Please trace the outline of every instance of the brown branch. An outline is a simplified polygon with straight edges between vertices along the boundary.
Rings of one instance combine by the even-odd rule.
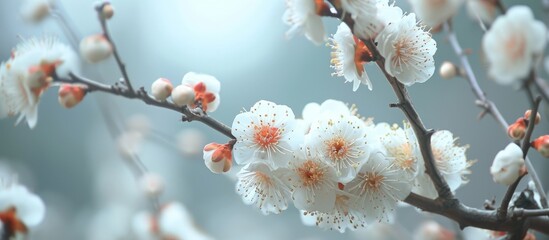
[[[54,76],[53,78],[55,82],[69,83],[76,84],[74,83],[85,85],[88,92],[98,91],[124,97],[130,99],[138,99],[147,104],[171,110],[183,114],[185,121],[198,121],[202,123],[232,139],[235,139],[231,132],[231,128],[204,113],[203,111],[196,111],[188,108],[187,106],[179,107],[172,103],[167,101],[159,101],[150,96],[144,89],[143,87],[136,92],[132,92],[131,90],[121,87],[116,83],[113,85],[107,85],[69,73],[70,79],[61,78]]]
[[[113,55],[116,61],[122,75],[125,85],[128,89],[129,90],[127,94],[135,94],[133,87],[132,88],[131,82],[124,63],[121,59],[121,58],[117,50],[117,48],[108,30],[108,25],[107,27],[106,19],[103,13],[103,10],[105,6],[111,4],[107,2],[103,2],[105,3],[98,4],[95,9],[96,9],[104,37],[108,40],[111,45],[113,53]]]
[[[480,87],[467,57],[463,52],[458,40],[449,23],[445,23],[444,28],[448,35],[448,39],[454,51],[460,60],[465,73],[465,77],[468,81],[473,91],[477,98],[477,102],[482,104],[476,104],[484,108],[484,111],[492,116],[500,125],[505,132],[507,132],[508,124],[501,113],[499,111],[496,105],[486,97],[481,87]],[[525,157],[525,162],[530,176],[533,181],[540,196],[541,203],[544,209],[548,207],[546,194],[537,173],[528,157]]]
[[[546,102],[549,102],[549,85],[546,80],[538,77],[535,77],[534,80],[534,84],[538,91],[542,96],[544,98]]]
[[[520,175],[508,188],[503,198],[500,206],[497,210],[497,218],[501,220],[502,220],[508,217],[507,215],[508,211],[509,205],[516,190],[516,189],[524,175]]]

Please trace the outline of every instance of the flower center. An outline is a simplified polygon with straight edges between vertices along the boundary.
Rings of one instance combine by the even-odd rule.
[[[4,233],[0,236],[3,240],[6,235],[9,238],[13,237],[18,233],[25,233],[27,232],[27,228],[17,217],[17,212],[15,208],[16,207],[10,207],[4,211],[0,212],[0,221],[3,225]]]
[[[270,185],[271,183],[271,178],[266,174],[262,172],[258,171],[257,171],[253,173],[255,173],[255,178],[256,176],[257,182],[258,182],[262,184]]]
[[[513,60],[519,60],[524,54],[526,46],[525,40],[524,36],[523,36],[519,34],[513,34],[510,38],[506,40],[505,45],[505,50],[508,56]]]
[[[414,158],[412,153],[412,149],[409,143],[406,143],[398,147],[392,149],[388,149],[392,154],[395,158],[395,164],[400,168],[404,170],[408,170],[413,169],[413,168],[415,162],[415,158]]]
[[[392,57],[392,61],[395,66],[400,66],[403,64],[407,64],[410,60],[413,55],[415,48],[410,42],[407,38],[402,38],[392,45],[395,50],[395,55]]]
[[[439,150],[441,149],[433,148],[432,151],[433,159],[434,157],[436,167],[442,172],[446,172],[448,168],[447,165],[447,160],[444,156],[443,151]]]
[[[280,132],[278,128],[266,125],[261,125],[263,126],[255,126],[254,128],[255,132],[254,133],[254,140],[256,144],[263,148],[269,148],[272,146],[277,144],[281,136],[280,137]]]
[[[379,189],[383,183],[383,182],[385,178],[383,175],[379,175],[378,173],[374,172],[369,172],[365,174],[364,179],[365,183],[364,184],[364,188],[367,189],[375,191],[379,190]]]
[[[314,187],[324,179],[325,171],[320,165],[312,160],[307,160],[297,169],[299,177],[300,177],[302,181],[304,186],[309,187]]]
[[[332,161],[339,161],[343,159],[347,156],[349,148],[348,144],[347,143],[344,138],[338,137],[330,140],[326,142],[327,148],[328,154],[327,154]]]

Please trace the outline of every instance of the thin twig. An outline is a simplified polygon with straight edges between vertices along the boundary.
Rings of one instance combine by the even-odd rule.
[[[542,96],[544,98],[546,102],[549,102],[549,86],[546,80],[539,77],[535,77],[534,80],[534,84],[538,91]]]
[[[500,206],[497,210],[497,218],[501,220],[507,219],[507,215],[510,202],[516,190],[516,189],[524,175],[520,175],[508,188],[503,198]]]
[[[523,158],[525,158],[526,157],[528,152],[531,147],[530,140],[535,124],[535,122],[537,115],[540,103],[542,98],[538,96],[538,97],[533,100],[534,104],[532,110],[531,108],[530,116],[528,120],[528,125],[526,133],[524,138],[522,144],[521,148],[523,153]]]
[[[122,75],[125,84],[128,89],[128,94],[133,94],[135,93],[133,88],[128,74],[124,63],[121,59],[121,58],[117,50],[117,48],[108,30],[108,28],[105,17],[103,13],[103,8],[110,3],[106,2],[96,6],[96,9],[104,37],[108,40],[111,45],[113,53],[113,55],[116,61]]]
[[[507,122],[499,111],[496,105],[485,96],[484,91],[480,87],[466,55],[464,55],[461,47],[458,40],[449,23],[445,23],[444,28],[448,35],[448,39],[454,50],[457,56],[459,57],[466,74],[466,78],[478,100],[484,104],[484,110],[494,118],[500,125],[506,133],[509,126]],[[535,183],[536,189],[540,195],[541,203],[544,208],[548,208],[547,198],[545,191],[538,175],[530,161],[528,157],[525,157],[525,162],[530,176],[533,182]]]

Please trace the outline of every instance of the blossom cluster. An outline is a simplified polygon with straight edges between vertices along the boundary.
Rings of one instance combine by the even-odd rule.
[[[404,200],[412,191],[430,198],[436,198],[437,194],[429,177],[425,174],[423,159],[414,134],[409,124],[405,123],[403,127],[381,123],[374,124],[372,120],[359,117],[355,108],[350,108],[341,101],[327,100],[321,104],[310,103],[305,106],[302,117],[298,119],[289,107],[261,99],[248,111],[237,114],[232,125],[232,133],[237,140],[230,152],[229,145],[211,144],[205,147],[204,157],[207,163],[211,161],[221,162],[234,160],[238,164],[243,166],[237,174],[236,190],[241,195],[244,202],[257,208],[264,214],[279,213],[287,209],[290,202],[302,212],[304,222],[315,224],[324,229],[334,229],[343,232],[347,229],[358,229],[374,222],[390,222],[398,202]],[[469,162],[465,155],[465,147],[457,146],[450,131],[437,131],[432,138],[433,153],[436,165],[450,186],[452,191],[465,183],[464,175],[468,173]],[[226,164],[220,164],[220,168],[225,170]],[[215,148],[219,153],[211,153]]]
[[[343,22],[330,40],[329,46],[333,49],[331,62],[331,66],[335,71],[333,75],[338,76],[343,76],[347,82],[353,82],[353,91],[357,90],[362,82],[372,91],[372,84],[364,68],[364,64],[377,60],[374,55],[371,42],[376,43],[380,55],[385,58],[384,69],[390,75],[397,78],[403,84],[410,85],[427,81],[433,74],[435,69],[433,56],[436,51],[436,43],[422,25],[418,24],[415,13],[405,14],[399,7],[389,4],[389,0],[340,0],[341,7],[345,13],[349,13],[353,21],[352,29]],[[301,31],[314,43],[321,43],[326,38],[320,17],[326,14],[327,3],[323,1],[299,0],[290,0],[284,16],[285,22],[291,26],[288,32],[289,36],[295,35],[296,32]]]

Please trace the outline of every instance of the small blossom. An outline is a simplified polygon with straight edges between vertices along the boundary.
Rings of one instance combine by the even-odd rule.
[[[421,153],[412,130],[409,124],[405,122],[405,129],[400,128],[398,125],[390,126],[385,123],[380,123],[376,125],[375,130],[377,134],[371,134],[378,138],[376,140],[382,142],[383,147],[380,151],[384,151],[385,157],[391,161],[395,168],[399,169],[410,179],[412,179],[419,174],[420,169],[423,169],[423,166],[419,166]]]
[[[369,148],[366,142],[366,124],[356,116],[348,115],[327,115],[312,124],[310,132],[307,137],[308,144],[315,155],[318,155],[324,161],[335,168],[340,182],[347,183],[355,177],[357,168],[368,159],[370,152]]]
[[[171,92],[172,101],[173,101],[175,105],[180,106],[180,107],[193,104],[195,100],[195,94],[194,90],[190,87],[186,85],[180,85],[176,87]]]
[[[169,79],[164,78],[160,78],[156,80],[152,83],[151,89],[151,93],[154,98],[160,101],[164,101],[172,94],[173,86]]]
[[[398,201],[404,200],[410,193],[412,188],[412,184],[406,176],[400,169],[394,168],[390,161],[387,160],[383,153],[372,153],[368,161],[362,165],[356,178],[344,187],[351,193],[359,197],[356,204],[358,208],[362,209],[370,222],[388,222],[392,221],[392,215]]]
[[[101,10],[102,16],[106,19],[111,19],[113,17],[114,13],[114,7],[109,3],[105,3],[105,4],[102,8],[102,12]]]
[[[436,51],[436,42],[432,39],[430,34],[425,32],[423,28],[416,25],[416,21],[415,14],[411,13],[403,17],[400,21],[387,25],[381,33],[375,38],[381,55],[385,58],[385,69],[390,75],[395,77],[402,83],[409,86],[417,82],[421,83],[426,81],[434,74],[435,66],[433,56]]]
[[[318,45],[324,42],[325,38],[326,38],[321,17],[322,12],[328,10],[329,12],[329,8],[323,0],[286,0],[286,10],[283,16],[283,21],[291,27],[286,33],[286,37],[292,37],[299,33],[303,33],[309,40]]]
[[[539,124],[539,123],[541,120],[541,116],[539,112],[537,112],[534,123],[535,125]],[[524,115],[524,119],[529,120],[531,115],[532,110],[527,110]]]
[[[507,185],[510,185],[516,181],[524,172],[524,164],[523,153],[520,147],[514,143],[510,143],[505,149],[500,151],[497,153],[490,169],[494,182]]]
[[[86,88],[82,86],[75,84],[62,84],[59,89],[58,96],[58,100],[61,106],[62,106],[66,108],[71,108],[75,106],[80,103],[83,99],[86,93]]]
[[[422,224],[418,229],[414,235],[413,239],[416,240],[455,240],[455,233],[445,228],[438,223],[434,221],[427,221]]]
[[[113,52],[113,48],[110,42],[106,38],[103,34],[98,34],[96,35],[92,35],[85,38],[80,42],[80,52],[82,56],[86,60],[91,63],[96,63],[106,59],[111,56]]]
[[[303,140],[303,131],[297,129],[298,125],[293,112],[290,108],[284,105],[278,105],[272,102],[262,100],[253,105],[249,112],[244,112],[237,115],[234,120],[232,126],[232,134],[236,137],[237,141],[233,148],[235,161],[239,164],[246,164],[252,162],[264,162],[269,164],[273,167],[285,167],[291,158],[293,150],[297,149]]]
[[[53,5],[53,0],[24,0],[22,4],[21,10],[20,12],[23,18],[28,21],[36,23],[40,22],[50,15]]]
[[[151,196],[158,196],[163,192],[164,188],[164,182],[163,178],[159,175],[154,173],[146,173],[140,177],[139,182],[141,188],[146,195]]]
[[[219,97],[220,87],[220,82],[214,77],[210,75],[194,73],[195,72],[190,72],[184,75],[182,82],[182,85],[186,85],[194,89],[194,103],[189,104],[194,108],[198,106],[196,104],[200,103],[204,111],[211,112],[215,111],[219,105],[220,101],[220,95]]]
[[[316,121],[322,116],[329,115],[335,116],[340,115],[352,115],[351,111],[348,106],[344,103],[337,100],[329,99],[320,104],[313,102],[307,104],[304,108],[302,112],[302,116],[301,123],[303,125],[303,129],[307,134],[310,130],[311,124]]]
[[[456,14],[464,0],[412,0],[411,3],[412,6],[419,19],[421,19],[423,23],[430,27],[434,28],[439,26],[451,18],[451,17]]]
[[[335,191],[338,184],[338,178],[333,167],[316,157],[308,148],[304,148],[295,154],[295,158],[290,163],[289,172],[285,178],[289,182],[289,187],[292,193],[292,198],[296,207],[301,210],[326,212],[333,209],[336,197]]]
[[[524,118],[519,118],[519,119],[508,127],[507,132],[509,137],[514,140],[518,140],[523,139],[526,133],[526,127],[527,129],[526,121],[524,121]]]
[[[457,76],[458,74],[458,67],[452,63],[447,61],[446,61],[441,65],[439,73],[441,77],[445,79],[451,79]]]
[[[221,173],[229,171],[232,165],[232,147],[230,144],[226,144],[210,143],[204,147],[203,152],[203,156],[205,163],[209,170],[215,173]]]
[[[331,66],[335,71],[333,75],[341,77],[341,76],[345,77],[346,82],[353,82],[353,91],[356,91],[359,87],[361,83],[367,85],[370,90],[372,90],[371,83],[367,74],[365,71],[363,64],[373,60],[373,56],[371,52],[364,43],[352,34],[350,29],[345,23],[341,23],[338,28],[337,31],[330,40],[331,41],[330,45],[333,50],[331,62]]]
[[[547,158],[549,158],[549,135],[546,135],[539,137],[532,142],[531,145],[543,156]]]
[[[281,179],[282,175],[288,169],[283,169],[273,170],[269,165],[262,163],[252,163],[245,166],[237,175],[238,178],[236,187],[237,193],[241,195],[245,204],[253,205],[266,215],[270,213],[274,213],[277,214],[287,209],[289,196],[289,191]]]
[[[45,213],[45,206],[42,200],[37,196],[27,190],[24,186],[15,184],[6,185],[0,186],[0,221],[3,226],[3,236],[8,236],[9,238],[21,235],[26,235],[30,229],[38,225],[44,219]]]
[[[492,26],[485,34],[482,41],[482,45],[488,61],[490,65],[488,73],[497,83],[504,85],[520,85],[520,81],[527,77],[536,63],[536,58],[542,54],[547,41],[540,41],[540,39],[546,39],[547,30],[544,24],[540,21],[535,20],[533,14],[529,8],[525,6],[514,6],[509,9],[505,15],[498,17]]]
[[[435,161],[436,166],[448,184],[451,190],[454,191],[462,185],[467,182],[465,175],[470,173],[468,168],[472,165],[473,161],[468,161],[465,153],[468,146],[456,146],[455,141],[451,132],[445,130],[435,132],[431,138],[431,145],[433,157]],[[423,173],[418,175],[416,179],[416,185],[412,191],[426,197],[433,199],[437,197],[437,193],[431,180],[427,174]],[[424,166],[423,158],[421,158],[420,166]]]
[[[495,19],[496,19],[497,15],[497,8],[495,0],[466,0],[466,5],[467,11],[470,17],[476,21],[479,20],[483,23],[488,24],[492,24]]]
[[[69,47],[52,38],[33,39],[22,41],[13,51],[11,59],[5,62],[0,65],[0,118],[20,114],[17,123],[20,123],[25,117],[30,128],[34,128],[37,122],[37,115],[38,105],[41,95],[50,85],[54,72],[61,77],[66,77],[69,72],[76,70],[76,56]]]

